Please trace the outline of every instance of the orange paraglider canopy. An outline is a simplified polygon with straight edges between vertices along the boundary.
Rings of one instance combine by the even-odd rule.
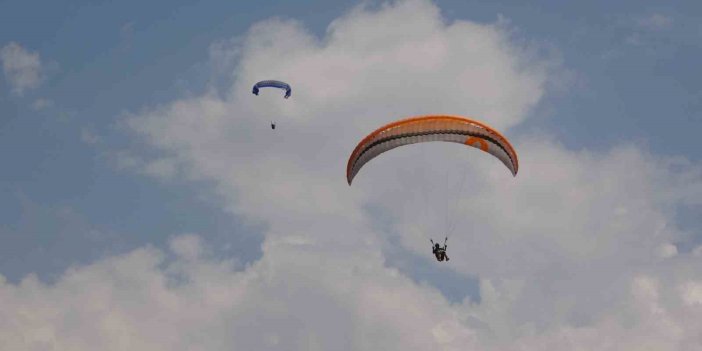
[[[454,142],[477,148],[490,154],[497,158],[516,176],[519,166],[516,152],[506,137],[491,127],[481,122],[464,117],[447,115],[430,115],[404,119],[390,123],[377,129],[361,140],[352,153],[347,164],[347,180],[350,186],[354,177],[367,162],[385,152],[400,146],[418,143],[434,141]]]

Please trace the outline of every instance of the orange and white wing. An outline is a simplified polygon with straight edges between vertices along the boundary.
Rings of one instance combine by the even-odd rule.
[[[510,171],[515,177],[518,171],[518,160],[517,155],[507,138],[492,128],[483,123],[460,116],[436,115],[409,118],[397,121],[379,128],[367,136],[356,146],[349,159],[347,166],[347,180],[350,186],[353,179],[363,166],[378,155],[400,146],[418,143],[436,141],[453,142],[477,148],[490,154],[499,159]]]

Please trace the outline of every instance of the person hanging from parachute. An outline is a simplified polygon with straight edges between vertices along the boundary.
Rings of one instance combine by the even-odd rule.
[[[446,242],[447,240],[447,236],[445,239],[443,248],[438,244],[440,243],[434,243],[432,238],[430,241],[432,243],[433,247],[432,251],[438,261],[441,262],[445,260],[449,262],[449,258],[446,253],[447,246]]]
[[[460,116],[442,115],[427,115],[408,118],[389,123],[377,129],[369,134],[360,141],[350,155],[346,169],[346,175],[349,186],[364,165],[378,156],[393,149],[406,145],[429,142],[448,142],[461,144],[465,146],[478,149],[491,155],[503,163],[512,175],[516,177],[519,167],[517,154],[508,139],[496,130],[486,124],[476,120]],[[438,261],[449,260],[446,254],[446,239],[443,248],[431,238],[432,250]],[[414,162],[415,158],[408,158],[407,162]],[[450,236],[450,228],[446,232]]]
[[[275,80],[265,80],[257,83],[253,86],[252,93],[258,96],[259,94],[260,88],[265,88],[269,87],[281,89],[285,90],[284,98],[287,99],[291,96],[291,89],[290,85],[284,82]],[[271,129],[275,130],[276,127],[275,123],[271,121]]]

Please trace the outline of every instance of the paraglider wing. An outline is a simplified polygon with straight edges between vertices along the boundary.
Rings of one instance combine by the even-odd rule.
[[[363,166],[372,159],[381,154],[397,147],[410,144],[434,141],[454,142],[477,148],[490,154],[499,159],[510,171],[515,177],[518,171],[518,159],[515,151],[507,139],[501,134],[492,128],[480,122],[459,116],[434,115],[408,118],[385,125],[367,136],[356,146],[349,159],[347,166],[347,180],[350,186],[353,179]]]
[[[260,88],[269,87],[284,89],[286,92],[284,98],[288,99],[291,95],[291,89],[290,85],[284,82],[279,81],[275,80],[266,80],[256,83],[253,87],[252,93],[257,96]]]

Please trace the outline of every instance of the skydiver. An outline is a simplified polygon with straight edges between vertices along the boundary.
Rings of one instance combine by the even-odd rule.
[[[273,129],[274,130],[276,126],[274,122],[271,122],[271,129]]]
[[[442,248],[438,243],[434,243],[432,239],[430,239],[430,241],[433,245],[433,249],[432,250],[438,261],[440,262],[444,261],[444,259],[449,262],[449,258],[446,253],[447,246],[446,243],[447,238],[445,238],[444,247]]]

